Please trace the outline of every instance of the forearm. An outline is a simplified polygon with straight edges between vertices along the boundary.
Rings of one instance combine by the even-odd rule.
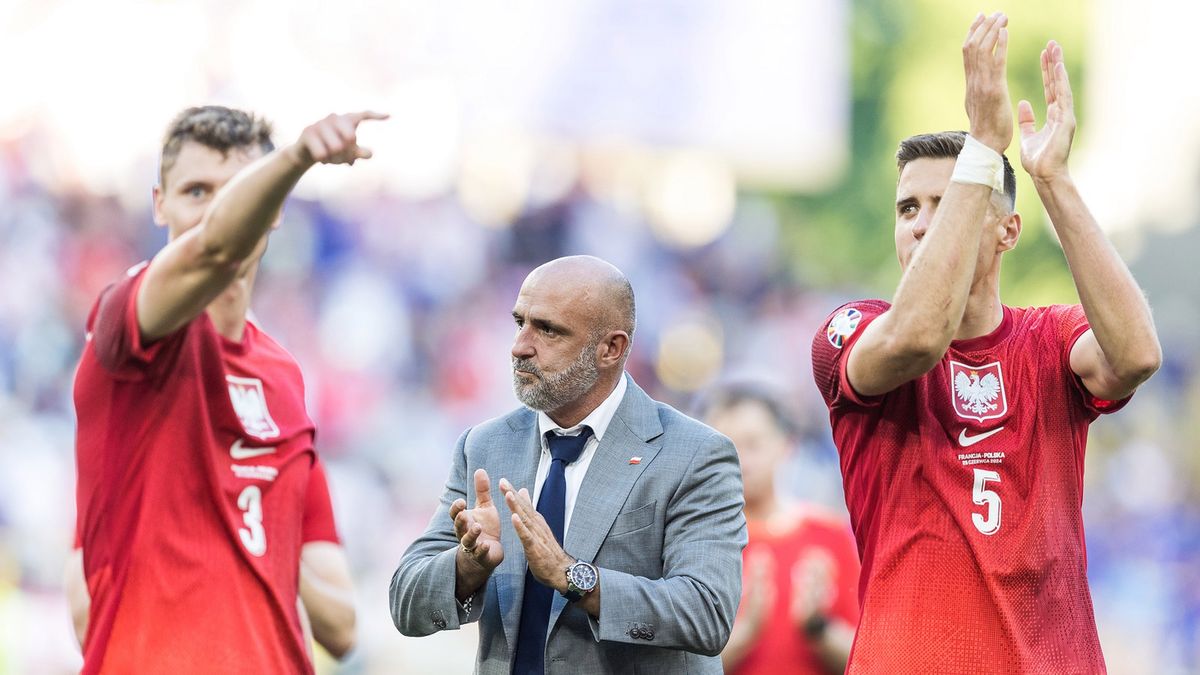
[[[1084,202],[1071,178],[1067,175],[1048,180],[1035,180],[1035,186],[1059,237],[1085,313],[1105,359],[1115,375],[1122,380],[1136,380],[1138,384],[1153,373],[1161,359],[1161,350],[1148,303],[1128,268],[1100,228]]]
[[[262,158],[240,173],[217,194],[205,218],[200,236],[206,254],[218,264],[232,263],[243,260],[250,256],[277,219],[285,199],[304,173],[314,164],[300,146],[292,145],[277,150]]]
[[[597,639],[640,645],[648,644],[646,639],[652,639],[654,646],[679,649],[710,656],[718,655],[729,640],[733,615],[736,611],[737,597],[730,599],[725,589],[716,584],[706,585],[682,570],[680,575],[662,579],[649,579],[610,569],[600,568],[600,576],[607,602],[598,616],[591,616],[594,633]],[[633,631],[638,627],[651,630],[651,638]]]
[[[728,642],[720,654],[723,668],[727,672],[737,667],[745,658],[757,640],[761,627],[759,622],[751,623],[747,621],[735,619]]]
[[[64,591],[69,603],[72,621],[78,643],[82,649],[85,642],[89,620],[90,604],[90,597],[86,582],[83,561],[82,549],[76,548],[69,554],[64,571]]]
[[[902,277],[889,312],[888,327],[899,339],[913,342],[916,350],[933,354],[940,358],[959,329],[974,276],[983,229],[983,223],[992,190],[984,185],[951,182],[945,192],[932,223]]]
[[[487,588],[486,581],[476,589],[469,613],[460,606],[471,593],[456,599],[456,552],[450,548],[437,549],[442,543],[423,538],[411,545],[393,576],[390,587],[390,603],[393,622],[398,631],[409,637],[421,637],[445,630],[454,630],[481,617]]]
[[[309,618],[314,639],[332,655],[337,658],[341,658],[352,649],[355,643],[356,613],[351,589],[339,587],[326,582],[312,574],[306,573],[302,566],[300,580],[300,595]]]

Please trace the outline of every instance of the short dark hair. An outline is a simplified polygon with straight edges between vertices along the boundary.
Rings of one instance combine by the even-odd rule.
[[[172,168],[184,142],[192,141],[226,154],[232,149],[258,146],[265,155],[275,149],[271,138],[272,126],[268,121],[251,113],[221,106],[210,105],[189,108],[178,114],[169,126],[164,136],[160,159],[159,182],[164,183],[166,173]]]
[[[967,135],[967,131],[944,131],[937,133],[929,133],[912,136],[902,141],[896,154],[898,173],[902,172],[907,163],[920,158],[956,158],[962,149]],[[1010,209],[1015,209],[1016,189],[1015,172],[1007,157],[1001,153],[1004,167],[1003,193],[1007,198]]]
[[[798,437],[802,429],[795,413],[785,401],[783,394],[774,386],[762,379],[746,377],[724,379],[701,394],[693,406],[693,411],[700,419],[706,420],[716,413],[731,409],[745,403],[756,403],[762,405],[768,412],[778,428],[790,437]]]

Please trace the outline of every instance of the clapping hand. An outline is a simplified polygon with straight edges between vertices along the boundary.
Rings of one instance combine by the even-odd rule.
[[[834,584],[835,565],[833,559],[824,551],[814,550],[797,561],[792,570],[792,595],[791,612],[794,623],[803,631],[815,617],[827,617],[831,611],[836,591]]]
[[[564,551],[545,519],[532,503],[529,491],[525,487],[517,491],[506,478],[501,478],[500,487],[511,513],[513,526],[524,548],[529,570],[538,581],[561,592],[566,591],[565,569],[576,560]]]
[[[465,500],[461,498],[455,500],[450,506],[449,513],[454,522],[455,533],[460,543],[459,559],[478,566],[483,572],[489,572],[502,562],[504,554],[500,541],[500,526],[498,510],[490,495],[490,484],[487,472],[482,469],[477,469],[474,474],[476,502],[474,508],[468,508]]]
[[[970,122],[970,136],[1001,153],[1007,148],[1012,139],[1012,114],[1006,76],[1006,61],[1008,36],[1006,27],[1008,19],[1003,13],[997,12],[989,16],[978,15],[971,26],[966,40],[962,48],[966,86],[965,106]]]
[[[1041,67],[1044,92],[1047,107],[1045,124],[1039,131],[1035,127],[1035,118],[1032,106],[1026,99],[1018,103],[1018,118],[1021,137],[1021,164],[1034,180],[1049,180],[1067,173],[1067,162],[1076,126],[1073,104],[1073,94],[1064,61],[1062,47],[1052,39],[1041,53]]]

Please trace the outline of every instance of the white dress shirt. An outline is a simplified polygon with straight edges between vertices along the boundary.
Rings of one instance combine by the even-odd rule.
[[[563,538],[569,529],[574,505],[587,470],[599,444],[623,398],[627,389],[626,377],[623,373],[618,384],[611,394],[578,424],[568,429],[563,429],[544,412],[537,412],[541,452],[535,482],[535,488],[532,493],[532,501],[536,508],[542,487],[550,469],[552,458],[545,434],[550,430],[560,435],[577,436],[585,425],[592,429],[593,435],[587,442],[578,459],[565,467],[564,476],[566,487]]]

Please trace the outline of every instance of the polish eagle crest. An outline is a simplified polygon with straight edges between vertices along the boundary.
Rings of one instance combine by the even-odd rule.
[[[951,369],[953,402],[956,411],[960,416],[981,421],[1002,416],[1008,411],[999,361],[983,366],[969,366],[951,361]]]

